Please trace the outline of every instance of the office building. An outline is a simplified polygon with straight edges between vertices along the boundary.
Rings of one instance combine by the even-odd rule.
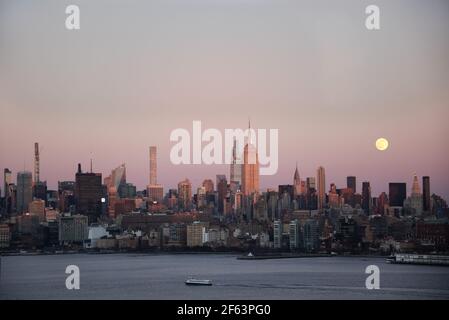
[[[33,186],[33,196],[34,198],[44,200],[46,203],[47,201],[47,182],[45,181],[36,181]]]
[[[248,135],[248,140],[244,148],[244,160],[242,174],[242,190],[244,195],[247,196],[259,192],[259,165],[257,149],[253,144],[252,139],[252,130],[249,124]]]
[[[59,233],[59,240],[60,244],[75,243],[82,243],[88,239],[88,217],[81,215],[76,215],[72,216],[63,216],[59,217],[58,221]]]
[[[0,248],[7,248],[10,246],[11,234],[10,229],[8,224],[0,224]]]
[[[81,164],[79,164],[78,169],[75,180],[75,192],[76,212],[80,214],[90,216],[90,221],[95,222],[102,212],[101,207],[101,199],[103,195],[102,177],[101,173],[83,173],[81,169]]]
[[[388,194],[390,208],[391,207],[403,207],[404,201],[406,198],[406,183],[389,183],[389,196]]]
[[[274,247],[275,249],[279,249],[283,246],[282,245],[283,225],[281,220],[275,220],[273,226],[273,233]]]
[[[300,195],[302,192],[301,188],[301,184],[300,175],[298,170],[298,166],[296,163],[296,166],[293,179],[294,193],[295,196]]]
[[[290,201],[294,199],[294,195],[295,189],[293,185],[279,185],[278,188],[279,198],[282,199],[284,194],[288,194]]]
[[[163,202],[163,186],[157,183],[157,146],[150,146],[149,151],[150,164],[150,169],[149,184],[147,187],[147,194],[150,201],[155,201],[161,203]]]
[[[163,186],[161,185],[151,185],[147,186],[147,191],[148,197],[150,201],[155,201],[161,203],[162,203],[164,195],[163,192]]]
[[[321,210],[324,208],[326,199],[325,190],[325,169],[321,166],[320,166],[317,171],[317,182],[318,202],[318,209]]]
[[[356,194],[356,177],[354,176],[348,176],[347,179],[347,188],[352,189],[352,193]]]
[[[12,172],[7,168],[5,168],[4,171],[4,187],[3,191],[4,193],[4,197],[7,198],[10,196],[9,193],[9,187],[11,183],[12,185]]]
[[[202,222],[196,221],[189,225],[187,225],[187,246],[190,247],[196,247],[203,246],[205,236],[206,232],[206,224]]]
[[[230,182],[236,183],[238,184],[238,188],[241,188],[242,182],[242,168],[243,170],[241,155],[240,157],[241,152],[239,149],[238,151],[236,139],[234,139],[232,153],[232,158],[230,168]]]
[[[289,236],[290,248],[291,250],[295,250],[299,249],[301,244],[300,237],[301,236],[300,231],[300,225],[299,221],[296,219],[290,222],[289,227]]]
[[[190,210],[191,206],[192,190],[192,186],[190,181],[186,177],[186,179],[178,183],[178,204],[180,209],[185,210]]]
[[[210,193],[214,192],[214,184],[212,180],[210,179],[205,179],[202,184],[202,185],[205,189],[206,193]]]
[[[21,171],[23,172],[18,172],[17,177],[17,196],[16,209],[18,213],[23,213],[28,211],[29,204],[32,200],[32,173],[28,171]]]
[[[36,215],[39,217],[39,221],[42,222],[46,220],[45,211],[45,201],[40,199],[36,199],[32,201],[31,201],[29,205],[29,213],[32,214]]]
[[[218,200],[218,210],[219,214],[223,214],[224,212],[224,202],[227,195],[227,183],[226,176],[224,175],[216,175],[217,194]]]
[[[431,200],[430,187],[430,177],[428,176],[424,176],[422,177],[423,191],[423,211],[426,212],[430,212],[431,210],[431,203],[430,198]]]
[[[418,180],[418,178],[415,173],[413,179],[412,188],[410,197],[407,198],[404,202],[404,206],[406,210],[406,213],[417,216],[421,215],[423,211],[423,196],[422,196]]]
[[[305,221],[303,228],[303,244],[305,252],[313,252],[318,250],[320,245],[319,238],[318,225],[317,221],[312,219],[309,219]]]
[[[334,183],[331,183],[328,198],[328,202],[330,207],[333,208],[339,208],[341,204],[340,196],[339,195],[337,191],[336,186]]]
[[[372,205],[371,190],[370,183],[368,182],[362,182],[362,208],[366,214],[370,214],[371,213]]]

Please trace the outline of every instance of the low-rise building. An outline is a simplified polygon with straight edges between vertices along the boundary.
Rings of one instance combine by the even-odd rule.
[[[88,227],[88,241],[86,241],[84,245],[86,249],[87,248],[96,248],[96,244],[99,239],[104,238],[109,236],[109,232],[107,232],[106,228],[102,226],[97,224],[94,224]]]
[[[0,224],[0,248],[7,248],[10,246],[11,234],[9,227],[7,224]]]
[[[59,241],[61,244],[70,243],[84,243],[85,240],[88,240],[88,217],[83,215],[75,215],[73,216],[65,216],[59,217]]]
[[[191,224],[187,226],[187,246],[190,247],[194,247],[203,246],[204,241],[205,243],[206,226],[203,222],[196,221]]]

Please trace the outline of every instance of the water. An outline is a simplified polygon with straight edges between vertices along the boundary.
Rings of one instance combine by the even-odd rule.
[[[139,254],[74,254],[70,255],[28,256],[10,256],[1,258],[0,299],[449,299],[449,267],[386,264],[383,258],[367,258],[345,257],[286,259],[270,260],[237,260],[235,255],[227,254],[163,254],[159,255]],[[67,290],[65,286],[65,267],[71,264],[77,265],[80,269],[81,290]],[[366,266],[376,264],[380,269],[380,290],[367,290],[364,284],[368,275],[364,273]],[[187,286],[183,283],[189,276],[213,280],[214,285],[209,287],[195,286]]]

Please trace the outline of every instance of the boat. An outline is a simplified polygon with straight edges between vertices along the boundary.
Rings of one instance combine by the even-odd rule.
[[[190,278],[185,281],[186,286],[187,285],[197,285],[210,286],[212,285],[212,281],[210,280],[200,279],[196,279]]]

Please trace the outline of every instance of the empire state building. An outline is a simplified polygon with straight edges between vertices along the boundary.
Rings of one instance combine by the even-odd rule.
[[[248,140],[244,148],[243,160],[242,177],[242,190],[244,195],[247,196],[259,192],[259,166],[257,148],[253,145],[252,140],[252,131],[249,123],[248,136]]]

